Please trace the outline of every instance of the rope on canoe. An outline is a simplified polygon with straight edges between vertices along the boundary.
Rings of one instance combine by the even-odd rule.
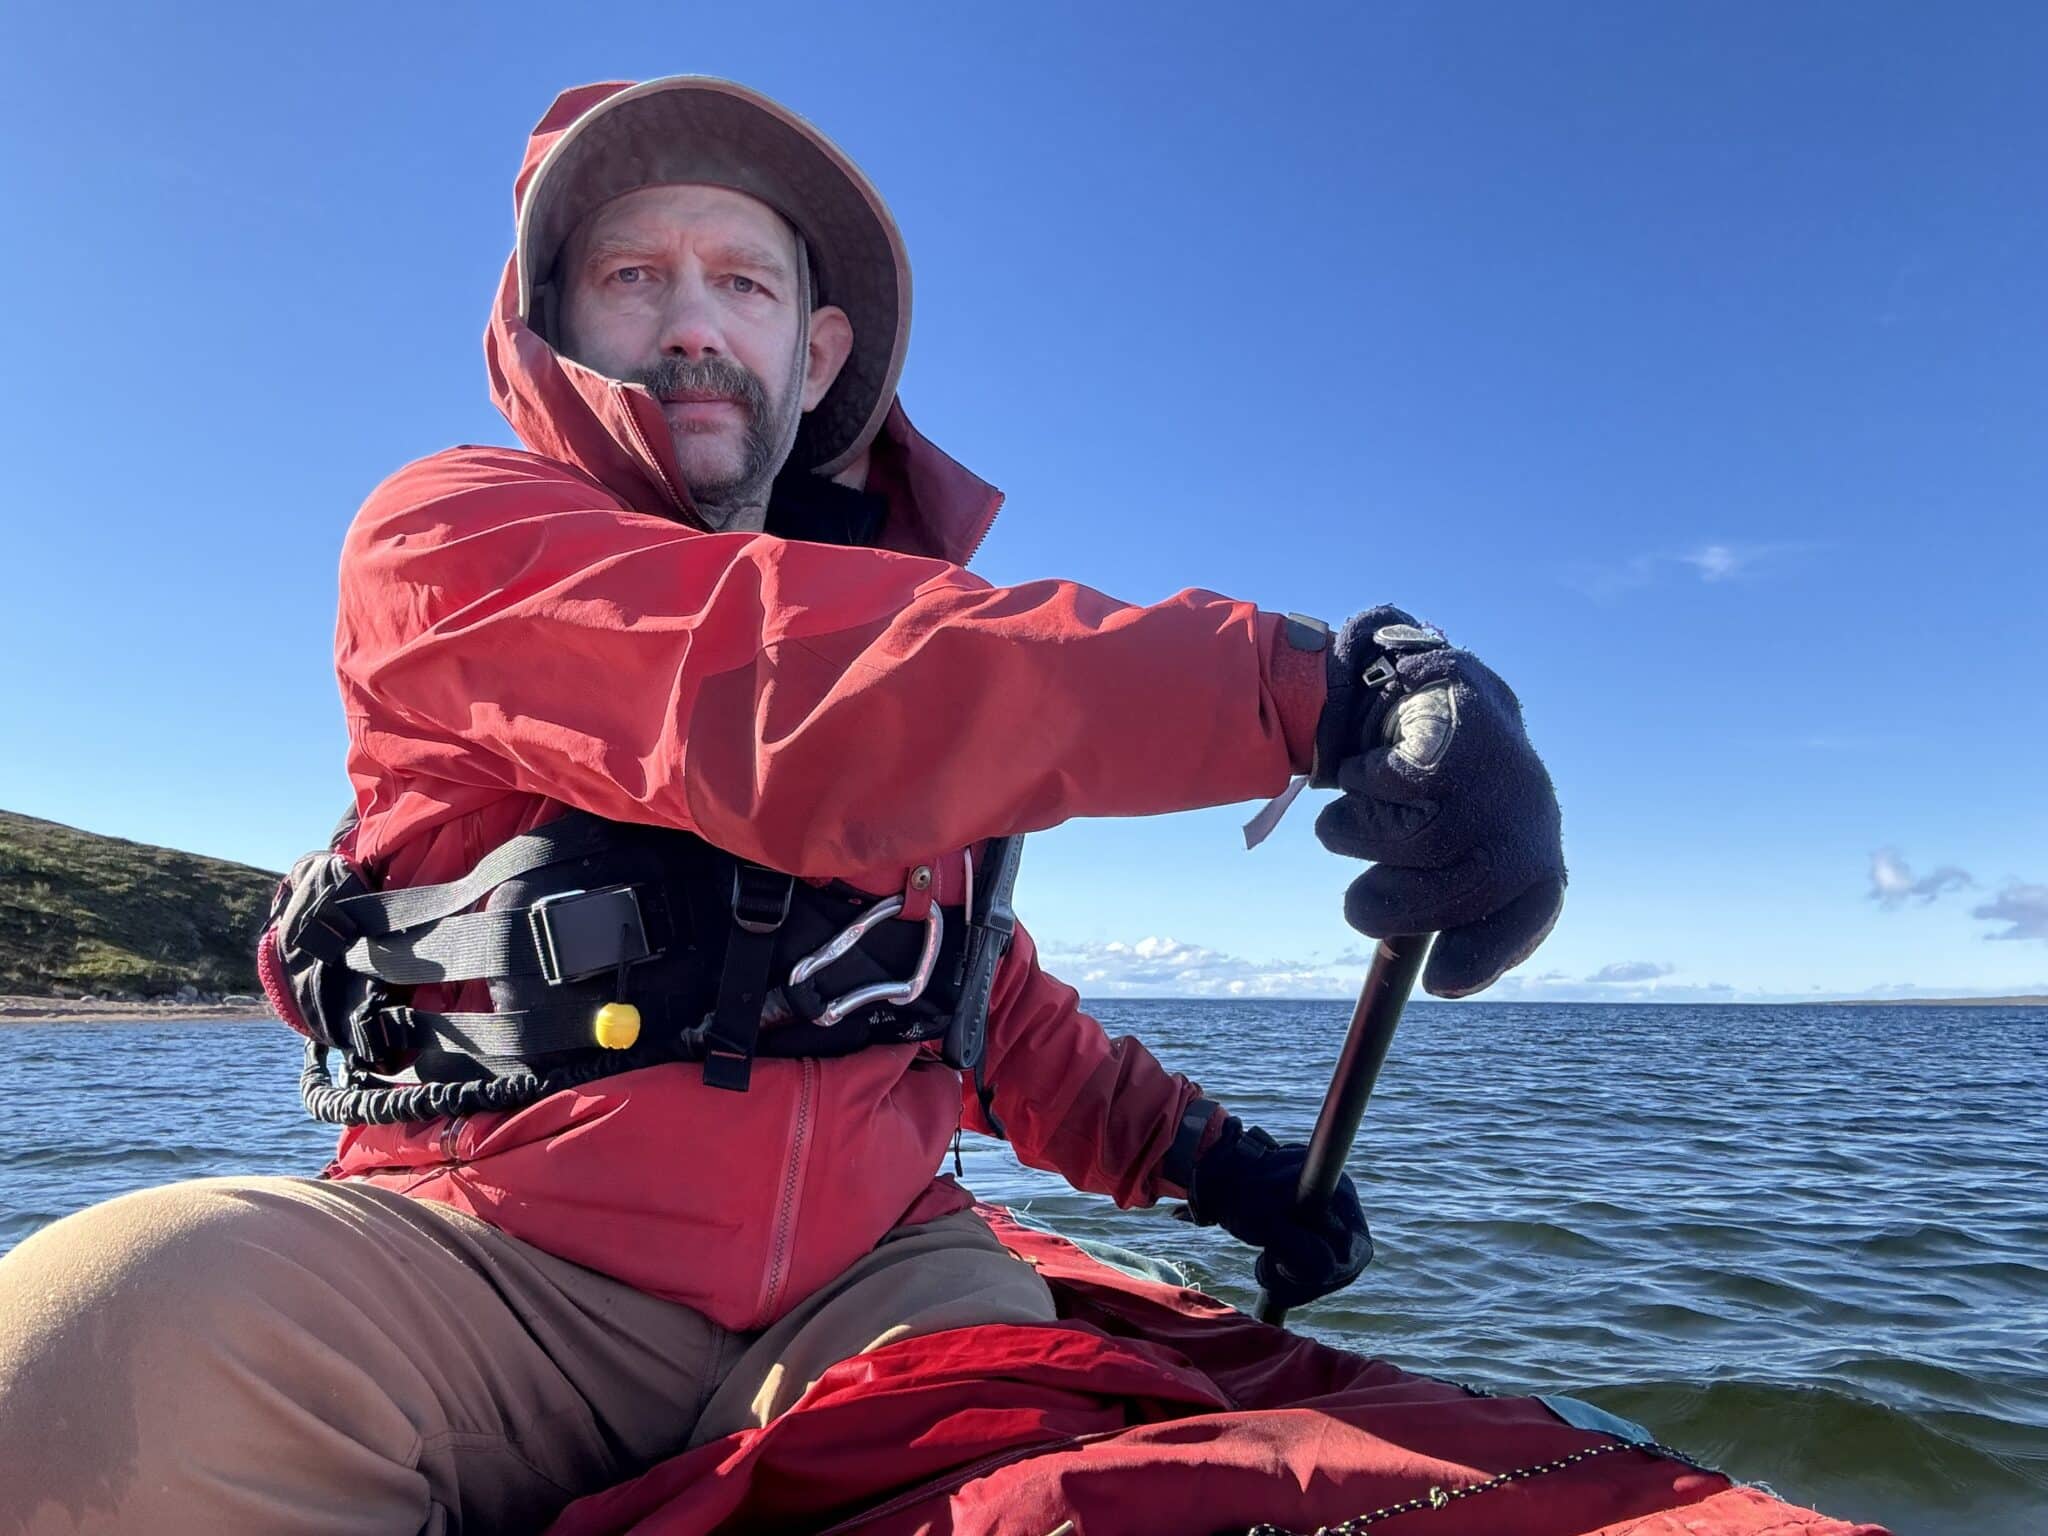
[[[1642,1451],[1693,1466],[1699,1466],[1690,1457],[1663,1445],[1650,1441],[1620,1440],[1585,1448],[1554,1460],[1504,1472],[1483,1481],[1459,1487],[1433,1487],[1420,1496],[1305,1533],[1264,1522],[1249,1529],[1245,1536],[1358,1536],[1373,1525],[1403,1515],[1444,1509],[1454,1502],[1547,1474],[1555,1473],[1596,1458],[1624,1450]]]

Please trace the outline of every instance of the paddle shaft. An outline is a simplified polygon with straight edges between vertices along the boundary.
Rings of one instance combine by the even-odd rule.
[[[1353,1013],[1345,1042],[1311,1138],[1296,1194],[1296,1209],[1313,1212],[1325,1206],[1335,1191],[1378,1074],[1434,935],[1424,935],[1385,939],[1379,943]],[[1288,1311],[1261,1291],[1256,1313],[1261,1321],[1279,1325]]]

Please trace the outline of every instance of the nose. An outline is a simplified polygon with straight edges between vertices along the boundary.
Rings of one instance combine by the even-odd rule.
[[[724,341],[711,291],[698,274],[689,273],[673,284],[663,316],[660,343],[661,354],[695,360],[725,353]]]

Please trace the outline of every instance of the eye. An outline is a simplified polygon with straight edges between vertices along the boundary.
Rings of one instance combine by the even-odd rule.
[[[731,279],[732,290],[740,294],[749,294],[760,291],[760,285],[752,278],[742,275],[735,274]]]
[[[624,284],[638,284],[645,275],[645,268],[638,266],[626,266],[615,270],[611,275],[612,281]]]

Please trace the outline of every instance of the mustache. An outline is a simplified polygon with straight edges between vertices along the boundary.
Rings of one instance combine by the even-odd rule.
[[[753,420],[760,420],[766,406],[765,390],[758,378],[741,363],[715,355],[694,360],[670,355],[630,376],[630,381],[644,386],[658,399],[666,401],[687,393],[719,396],[742,406]]]

